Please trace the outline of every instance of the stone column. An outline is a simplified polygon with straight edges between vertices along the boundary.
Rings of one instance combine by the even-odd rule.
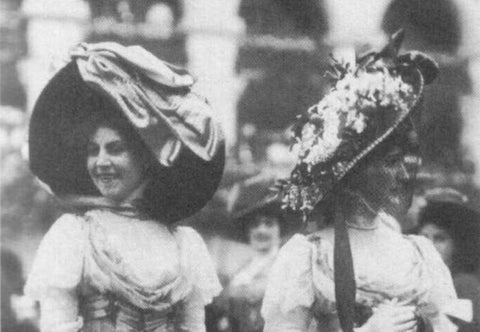
[[[458,54],[459,57],[467,60],[469,77],[472,84],[472,90],[470,95],[464,96],[461,100],[461,108],[463,120],[463,129],[461,139],[462,147],[464,151],[466,159],[472,161],[475,166],[475,171],[473,179],[475,185],[480,186],[480,135],[478,129],[480,126],[480,23],[480,2],[473,0],[457,0],[455,2],[459,11],[459,20],[462,26],[462,42]]]
[[[23,5],[23,12],[28,18],[28,29],[27,33],[28,53],[27,57],[20,66],[21,78],[25,85],[27,92],[27,110],[30,112],[37,98],[43,87],[67,57],[69,49],[84,40],[87,31],[90,15],[88,5],[86,1],[78,0],[26,0]]]
[[[344,61],[353,62],[355,58],[355,50],[362,46],[375,47],[383,45],[386,41],[386,37],[382,29],[382,22],[389,5],[392,0],[373,0],[367,1],[345,0],[325,0],[323,3],[328,16],[329,28],[329,32],[325,41],[333,47],[333,55],[339,60],[343,59]]]
[[[207,97],[212,105],[221,117],[224,125],[228,147],[231,148],[236,143],[237,135],[237,116],[236,112],[237,104],[242,87],[242,83],[236,72],[235,67],[239,45],[245,29],[243,21],[238,15],[240,0],[184,0],[184,14],[181,26],[187,33],[186,46],[189,70],[198,78],[197,87],[200,93]]]

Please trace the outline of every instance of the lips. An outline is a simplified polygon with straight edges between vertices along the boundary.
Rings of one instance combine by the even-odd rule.
[[[104,184],[108,184],[112,182],[117,179],[118,179],[118,175],[114,173],[102,173],[98,174],[99,173],[95,174],[95,178],[100,182]]]
[[[271,239],[271,235],[268,234],[258,233],[257,234],[253,234],[255,235],[253,236],[255,240],[263,242],[265,241],[269,241]]]

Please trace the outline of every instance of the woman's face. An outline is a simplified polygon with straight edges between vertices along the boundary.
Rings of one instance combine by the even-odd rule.
[[[368,166],[357,175],[360,179],[361,186],[357,182],[356,190],[365,201],[371,209],[377,212],[381,210],[397,218],[404,215],[408,210],[411,204],[417,172],[421,162],[416,134],[412,131],[409,137],[390,145],[383,156],[372,160]]]
[[[434,224],[429,223],[423,226],[420,231],[419,234],[424,236],[432,241],[436,249],[440,254],[445,264],[449,267],[451,267],[452,259],[454,251],[454,241],[446,230]]]
[[[257,215],[250,225],[249,230],[249,242],[252,248],[257,251],[267,252],[273,249],[277,249],[280,243],[280,228],[278,220],[276,217],[267,216],[263,215]]]
[[[141,165],[134,157],[127,143],[116,130],[107,127],[101,126],[94,133],[88,142],[87,151],[87,168],[92,181],[103,196],[117,202],[123,202],[140,186],[143,181],[143,174]]]

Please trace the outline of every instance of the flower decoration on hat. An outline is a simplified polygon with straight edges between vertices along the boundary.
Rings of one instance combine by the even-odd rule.
[[[403,31],[392,36],[389,44],[379,52],[371,52],[358,59],[355,65],[346,64],[334,60],[331,72],[326,73],[333,79],[332,87],[326,96],[316,104],[310,107],[306,113],[298,117],[293,127],[293,139],[292,150],[297,159],[297,163],[289,179],[278,184],[283,196],[283,206],[287,208],[308,213],[356,163],[390,135],[400,125],[416,106],[422,94],[424,82],[433,80],[437,72],[437,67],[433,60],[421,53],[409,53],[397,56],[403,37]]]

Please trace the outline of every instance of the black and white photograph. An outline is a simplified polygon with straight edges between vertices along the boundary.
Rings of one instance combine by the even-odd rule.
[[[5,332],[480,332],[480,1],[474,0],[79,0],[0,0],[0,162],[1,328]]]

